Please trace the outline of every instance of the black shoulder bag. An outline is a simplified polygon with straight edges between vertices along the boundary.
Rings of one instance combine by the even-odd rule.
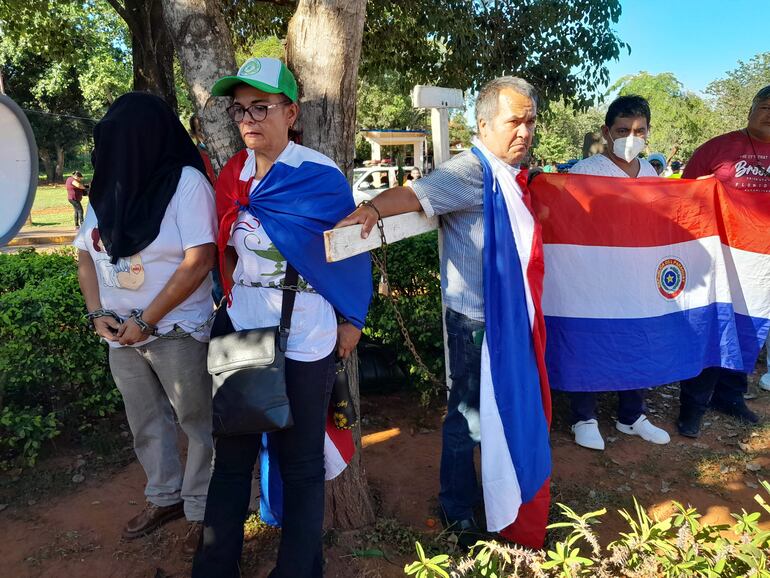
[[[220,309],[213,323],[207,361],[208,369],[213,381],[213,435],[219,437],[271,432],[289,428],[293,423],[285,380],[285,356],[296,292],[289,289],[283,289],[281,317],[279,326],[275,326],[235,332],[225,306]],[[289,263],[283,285],[297,286],[298,272]]]

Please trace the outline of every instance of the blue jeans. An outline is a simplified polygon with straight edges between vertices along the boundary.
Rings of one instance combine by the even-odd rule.
[[[448,400],[447,414],[443,422],[442,437],[442,451],[440,473],[440,502],[447,519],[455,521],[473,518],[473,508],[481,498],[474,462],[474,451],[480,440],[479,406],[480,402],[480,374],[481,346],[485,325],[447,308],[446,321],[448,338],[449,366],[452,385]]]

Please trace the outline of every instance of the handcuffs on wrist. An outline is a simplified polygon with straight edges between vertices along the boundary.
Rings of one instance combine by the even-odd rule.
[[[85,317],[88,321],[89,327],[91,330],[95,330],[94,320],[98,318],[105,317],[111,317],[116,320],[120,325],[125,321],[113,311],[102,308],[100,308],[92,312],[86,314]],[[117,331],[110,329],[113,333]]]
[[[158,327],[145,321],[142,317],[143,313],[143,309],[132,309],[129,319],[133,320],[134,323],[139,326],[143,334],[150,336],[158,335],[157,334]]]

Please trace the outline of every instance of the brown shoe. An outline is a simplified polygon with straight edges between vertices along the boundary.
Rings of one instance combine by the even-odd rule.
[[[193,556],[197,550],[201,539],[203,524],[199,520],[194,522],[189,522],[188,529],[182,547],[182,553],[186,556]]]
[[[147,502],[145,508],[136,516],[127,522],[122,534],[123,538],[128,539],[134,539],[146,535],[162,525],[168,522],[184,516],[183,502],[164,507]]]

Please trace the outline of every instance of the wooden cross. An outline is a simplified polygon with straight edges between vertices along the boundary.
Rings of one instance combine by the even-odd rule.
[[[373,228],[366,240],[361,238],[361,225],[351,225],[346,227],[324,231],[324,238],[327,262],[336,262],[381,247],[381,238],[377,227]],[[383,229],[386,241],[389,244],[434,230],[438,228],[438,217],[429,218],[422,212],[412,212],[383,218]]]

